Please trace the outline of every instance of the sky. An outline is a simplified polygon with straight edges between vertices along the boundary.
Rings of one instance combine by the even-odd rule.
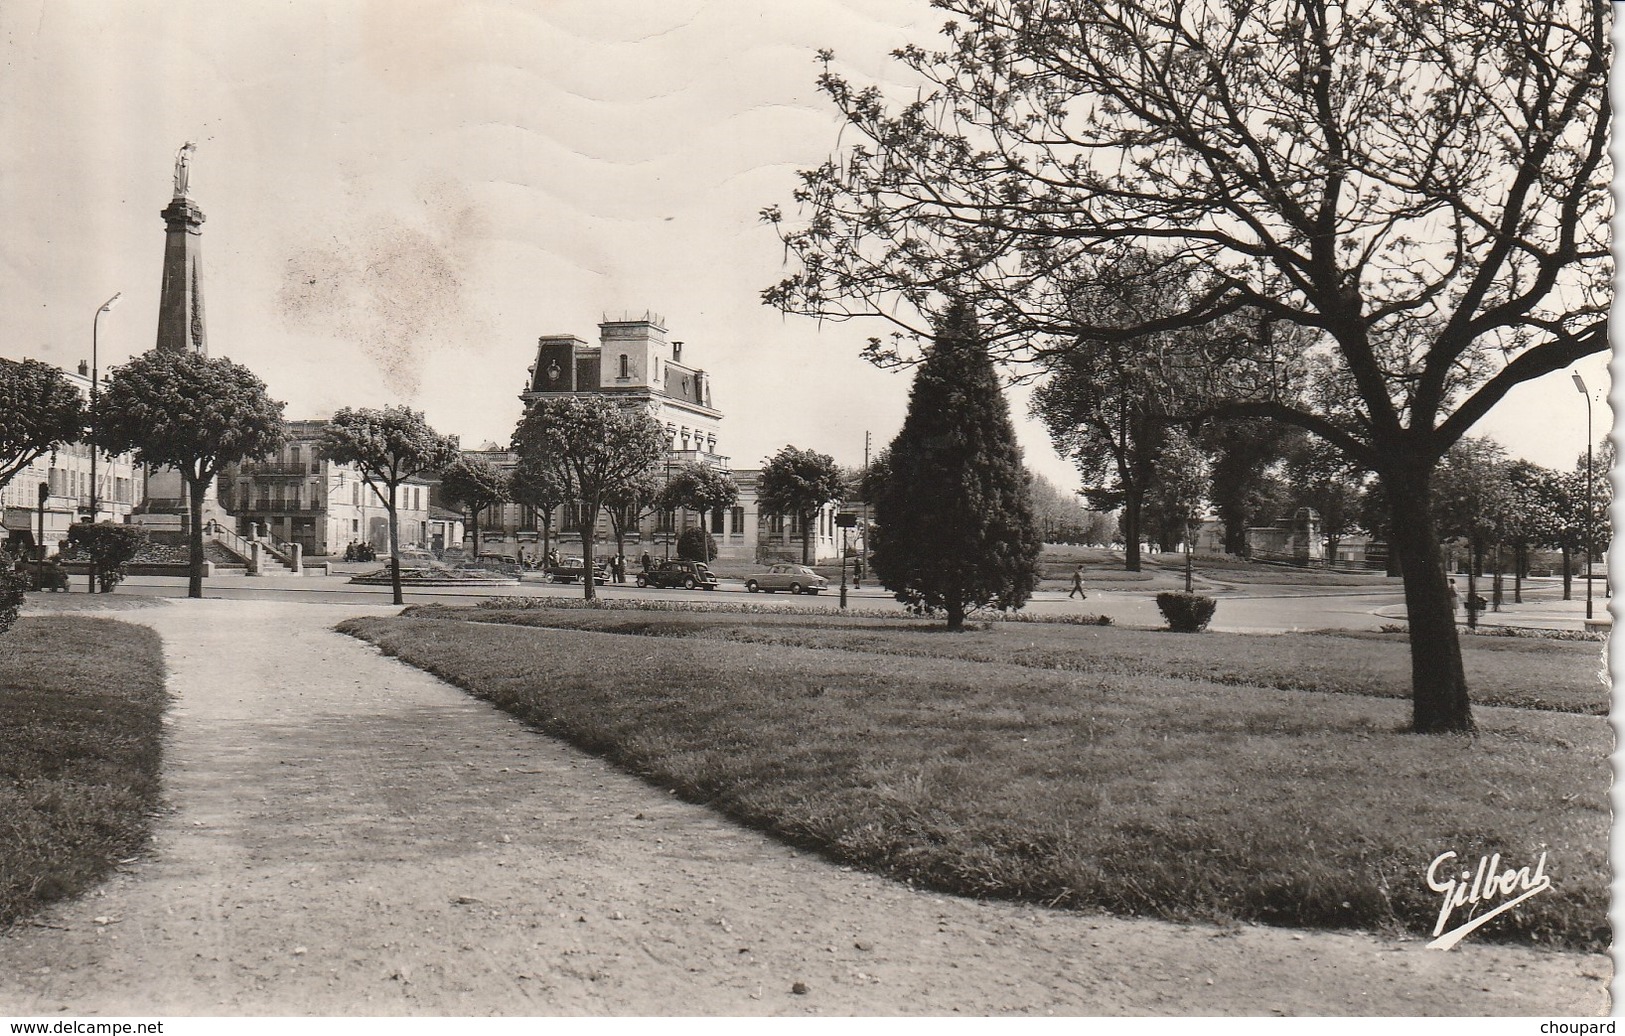
[[[849,78],[908,90],[912,81],[889,52],[906,42],[932,43],[944,17],[921,0],[619,0],[386,0],[349,4],[288,0],[220,4],[203,0],[10,0],[0,8],[0,141],[0,270],[1,356],[38,358],[71,368],[90,356],[94,312],[115,291],[123,298],[99,323],[98,359],[105,368],[154,345],[160,266],[176,149],[195,140],[189,195],[203,211],[202,259],[209,351],[254,368],[293,418],[327,417],[338,407],[408,404],[469,447],[509,439],[538,336],[569,332],[595,343],[601,318],[657,312],[692,364],[709,371],[724,420],[718,450],[746,469],[789,443],[861,464],[867,431],[878,451],[902,425],[910,374],[877,370],[859,357],[863,342],[886,327],[784,316],[761,305],[758,293],[785,274],[783,248],[758,211],[781,203],[793,219],[796,170],[817,165],[839,145],[841,120],[815,87],[817,48],[831,47]],[[1585,405],[1566,371],[1516,389],[1476,430],[1539,464],[1568,468],[1586,446]],[[1079,478],[1027,414],[1024,389],[1010,399],[1029,466],[1070,490]],[[1595,395],[1597,436],[1609,426],[1607,356],[1577,365]]]

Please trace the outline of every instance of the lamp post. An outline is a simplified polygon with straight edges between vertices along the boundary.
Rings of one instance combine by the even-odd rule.
[[[91,418],[91,469],[90,473],[91,491],[90,515],[92,524],[97,521],[99,514],[99,488],[97,478],[97,466],[99,450],[95,442],[95,410],[98,397],[99,381],[99,319],[102,314],[111,310],[121,297],[122,292],[117,292],[97,309],[93,318],[93,340],[90,394]]]
[[[1591,399],[1587,386],[1578,372],[1570,372],[1577,389],[1586,399],[1587,421],[1587,453],[1585,510],[1586,520],[1586,618],[1591,621],[1593,614],[1592,567],[1594,504],[1592,478],[1593,474],[1592,412]]]
[[[847,608],[848,590],[846,574],[847,562],[847,526],[843,523],[842,528],[841,575],[841,582],[839,598],[839,606],[843,609]]]
[[[95,524],[99,517],[98,448],[95,439],[95,416],[99,385],[99,319],[102,313],[109,312],[121,297],[122,292],[117,292],[97,309],[93,317],[93,342],[90,393],[90,523]],[[93,593],[95,589],[96,567],[93,561],[87,567],[87,591]]]

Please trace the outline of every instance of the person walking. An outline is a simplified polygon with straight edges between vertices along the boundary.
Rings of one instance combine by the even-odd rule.
[[[1080,563],[1075,569],[1072,579],[1072,586],[1068,593],[1069,599],[1076,595],[1080,599],[1087,599],[1087,595],[1083,586],[1082,567]]]

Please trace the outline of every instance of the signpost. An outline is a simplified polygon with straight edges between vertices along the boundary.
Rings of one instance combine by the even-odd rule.
[[[839,512],[835,517],[835,524],[842,529],[841,582],[839,600],[840,608],[847,608],[848,593],[846,576],[847,564],[847,540],[848,530],[855,527],[857,523],[857,515],[852,512]]]
[[[36,576],[35,583],[36,589],[43,589],[43,566],[45,558],[45,517],[47,500],[50,494],[50,486],[48,482],[42,480],[38,486],[38,532],[36,548]]]

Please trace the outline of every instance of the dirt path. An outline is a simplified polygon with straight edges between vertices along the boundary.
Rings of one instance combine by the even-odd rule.
[[[798,853],[640,783],[330,629],[343,616],[389,609],[211,599],[126,613],[162,632],[175,700],[166,763],[167,813],[158,821],[154,849],[93,894],[0,937],[0,1014],[346,1015],[1219,1014],[1579,1014],[1605,1011],[1611,963],[1603,956],[1546,953],[1468,943],[1449,953],[1363,936],[1248,928],[1232,931],[1086,916],[924,894]]]

